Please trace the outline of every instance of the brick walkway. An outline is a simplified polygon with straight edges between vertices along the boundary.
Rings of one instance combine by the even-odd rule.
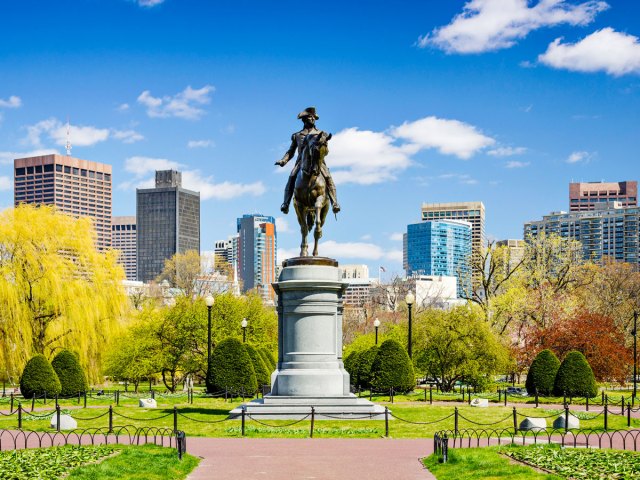
[[[314,439],[214,438],[188,437],[187,450],[190,454],[203,457],[201,463],[187,480],[197,480],[218,478],[261,479],[279,478],[289,480],[313,479],[318,480],[390,480],[394,479],[411,480],[428,480],[436,478],[422,466],[420,460],[433,452],[433,439]]]

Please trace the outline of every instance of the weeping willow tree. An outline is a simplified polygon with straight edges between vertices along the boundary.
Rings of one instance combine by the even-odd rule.
[[[91,382],[99,379],[101,357],[110,335],[116,331],[127,307],[127,300],[121,284],[124,274],[122,269],[116,262],[116,252],[99,253],[95,247],[95,233],[89,218],[76,219],[47,206],[20,205],[14,209],[5,209],[0,215],[0,375],[11,378],[17,378],[27,360],[35,354],[43,354],[50,358],[62,347],[78,353]]]

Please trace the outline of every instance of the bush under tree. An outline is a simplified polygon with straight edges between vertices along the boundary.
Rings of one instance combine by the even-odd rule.
[[[252,361],[250,356],[242,342],[235,338],[227,338],[219,343],[212,352],[209,368],[209,373],[206,379],[207,392],[212,393],[227,390],[238,394],[243,393],[247,395],[255,393],[258,387],[256,376]]]
[[[357,366],[358,358],[361,352],[353,351],[347,355],[344,359],[344,366],[345,370],[349,373],[350,377],[350,385],[357,385]]]
[[[76,395],[80,392],[85,392],[87,388],[86,376],[80,364],[77,356],[73,353],[67,350],[61,350],[54,358],[50,364],[56,373],[61,383],[61,396],[68,396]]]
[[[578,351],[570,351],[564,359],[559,368],[555,379],[554,390],[554,394],[559,396],[565,394],[570,397],[595,397],[597,394],[597,386],[593,372],[589,364],[583,354]]]
[[[526,389],[530,395],[535,395],[536,391],[541,395],[547,396],[552,394],[554,389],[554,385],[557,373],[560,366],[560,362],[554,353],[550,349],[545,349],[538,353],[528,370],[526,382]]]
[[[271,352],[267,348],[263,347],[259,347],[257,350],[270,372],[276,371],[277,364],[275,359]]]
[[[356,366],[357,385],[362,388],[369,389],[371,388],[371,374],[372,366],[380,347],[374,345],[368,349],[360,353],[357,359]]]
[[[270,373],[268,368],[256,349],[252,346],[248,344],[244,344],[246,349],[248,353],[251,358],[254,369],[255,374],[257,383],[259,388],[263,385],[270,385]]]
[[[398,392],[409,392],[415,387],[415,377],[412,363],[407,353],[400,343],[394,340],[390,339],[383,342],[377,352],[371,368],[371,388],[376,391],[387,391],[392,388]]]
[[[61,386],[59,378],[49,362],[44,355],[36,355],[27,362],[23,371],[20,381],[20,388],[22,395],[26,398],[33,398],[33,396],[39,397],[45,394],[50,398],[61,393]]]

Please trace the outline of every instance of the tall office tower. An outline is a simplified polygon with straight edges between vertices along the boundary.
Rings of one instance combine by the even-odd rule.
[[[136,216],[114,216],[112,219],[112,236],[111,245],[112,249],[119,251],[119,256],[118,261],[124,268],[127,280],[135,281],[137,278],[136,251],[137,245],[136,220]]]
[[[180,172],[173,170],[166,171],[156,171],[155,180],[156,188],[144,189],[137,189],[136,193],[137,197],[137,270],[138,280],[145,282],[153,281],[163,270],[165,260],[171,258],[174,254],[194,250],[200,253],[200,193],[182,188],[181,183],[182,176]]]
[[[637,181],[624,181],[620,182],[602,182],[570,183],[569,186],[570,212],[594,210],[598,204],[614,201],[620,202],[622,207],[633,207],[638,205],[637,200]]]
[[[509,239],[505,240],[501,240],[496,242],[496,247],[501,246],[509,248],[509,268],[515,267],[524,258],[525,252],[525,248],[526,242],[521,239]]]
[[[541,220],[524,223],[524,234],[527,239],[534,238],[543,233],[548,234],[554,234],[577,240],[582,243],[584,259],[601,260],[605,257],[619,261],[640,265],[639,249],[640,245],[640,208],[636,207],[623,208],[619,202],[597,204],[595,210],[579,212],[552,212]]]
[[[435,203],[422,205],[422,221],[443,220],[448,219],[465,221],[471,223],[472,227],[472,246],[473,250],[480,251],[481,248],[485,246],[485,208],[482,202],[454,202],[450,203]]]
[[[277,235],[274,217],[260,214],[246,214],[237,219],[237,230],[239,235],[238,246],[238,271],[239,277],[242,282],[242,291],[245,292],[254,289],[258,290],[263,299],[274,302],[275,296],[271,283],[276,281],[276,267]]]
[[[471,265],[470,260],[472,249],[472,223],[459,220],[434,220],[408,225],[406,240],[407,250],[406,254],[407,262],[407,276],[445,276],[456,277],[458,297],[469,297],[471,287]]]
[[[14,159],[14,202],[16,206],[21,203],[30,203],[54,205],[62,212],[78,217],[85,216],[92,219],[96,232],[96,247],[101,250],[109,248],[111,244],[112,180],[112,169],[110,165],[54,154],[40,156]]]

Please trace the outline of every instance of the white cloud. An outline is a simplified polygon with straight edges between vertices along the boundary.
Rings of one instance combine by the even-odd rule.
[[[401,250],[391,250],[386,252],[386,257],[388,260],[400,263],[404,262],[403,261],[403,251]]]
[[[490,155],[500,157],[505,157],[519,155],[526,153],[527,148],[523,147],[499,147],[486,152]]]
[[[123,103],[116,108],[117,111],[122,112],[128,111],[130,109],[130,105],[127,103]]]
[[[340,243],[330,240],[320,244],[319,248],[323,256],[327,256],[335,258],[363,259],[368,260],[377,260],[381,259],[398,260],[398,250],[386,250],[375,244],[362,242],[352,242]],[[402,253],[400,250],[400,262],[402,259]]]
[[[354,183],[366,185],[373,184],[395,179],[397,174],[407,168],[411,163],[408,152],[400,147],[393,145],[394,138],[382,132],[364,131],[353,128],[348,128],[334,135],[329,145],[330,153],[326,159],[327,165],[334,170],[332,175],[336,183]]]
[[[523,168],[531,164],[529,163],[531,162],[515,161],[509,161],[505,164],[505,168],[511,169],[516,168]]]
[[[142,135],[132,130],[121,131],[107,128],[100,128],[93,126],[82,126],[70,124],[69,129],[68,137],[72,146],[86,147],[108,140],[111,136],[115,139],[123,141],[125,143],[131,143],[144,139]],[[50,118],[41,121],[33,125],[27,126],[27,135],[25,142],[36,147],[41,147],[43,142],[42,137],[44,134],[57,145],[64,146],[67,141],[67,124],[55,118]]]
[[[0,176],[0,191],[11,190],[13,187],[13,182],[11,178],[4,176]]]
[[[300,252],[299,253],[299,249],[288,249],[280,247],[279,246],[277,253],[277,260],[278,264],[280,264],[285,260],[289,258],[298,257]]]
[[[539,61],[554,68],[582,72],[593,72],[602,71],[614,76],[619,76],[632,73],[640,74],[640,41],[638,37],[624,33],[618,32],[608,26],[589,35],[577,43],[562,43],[562,38],[558,38],[549,45],[546,52],[538,57]]]
[[[22,152],[0,151],[0,164],[12,164],[14,159],[32,157],[52,154],[56,154],[59,152],[54,149],[40,149],[26,152]]]
[[[291,232],[291,229],[289,223],[287,219],[283,217],[276,217],[276,229],[278,233],[278,234],[283,233],[287,233]]]
[[[189,85],[182,91],[173,96],[153,97],[148,89],[143,91],[136,100],[146,107],[148,116],[154,118],[165,118],[174,117],[192,120],[197,120],[206,112],[199,106],[211,103],[211,93],[216,89],[210,85],[206,85],[199,89],[194,89]]]
[[[389,238],[393,241],[403,241],[403,233],[397,232],[393,233],[392,233]]]
[[[442,174],[436,177],[436,179],[441,180],[456,180],[459,184],[468,185],[474,185],[478,183],[478,181],[467,174],[449,173],[446,174]]]
[[[138,5],[142,7],[146,7],[150,8],[161,4],[166,0],[138,0]]]
[[[562,24],[577,25],[586,25],[593,21],[596,15],[610,7],[603,1],[590,0],[579,4],[573,4],[563,0],[541,0],[529,7],[529,0],[470,0],[464,5],[462,13],[456,15],[450,24],[434,29],[431,33],[419,38],[418,43],[420,47],[434,46],[450,53],[470,54],[496,50],[510,47],[536,29]]]
[[[211,176],[206,177],[198,170],[182,170],[182,186],[187,189],[199,192],[202,200],[213,199],[226,200],[247,195],[260,196],[266,192],[266,188],[262,182],[256,182],[249,184],[227,182],[215,183]],[[149,188],[154,186],[154,178],[148,176],[158,170],[182,169],[184,165],[168,159],[137,156],[126,159],[125,164],[125,170],[133,174],[135,179],[120,184],[119,188],[123,189],[140,188]]]
[[[124,143],[130,144],[144,139],[143,135],[133,130],[126,130],[122,131],[118,130],[113,130],[113,138],[120,140]]]
[[[189,140],[187,144],[188,149],[189,148],[205,148],[210,147],[214,145],[212,141],[210,140]]]
[[[364,241],[368,241],[372,239],[372,235],[370,234],[365,234],[360,237],[360,239]]]
[[[570,154],[566,161],[568,163],[572,164],[589,161],[593,156],[593,153],[592,153],[585,151],[575,151]]]
[[[16,96],[11,96],[6,100],[0,99],[0,108],[19,108],[22,104],[21,98]]]
[[[400,126],[392,129],[392,133],[395,137],[404,139],[421,148],[434,148],[443,154],[454,155],[462,159],[467,159],[480,150],[495,143],[495,140],[482,134],[473,126],[457,120],[442,119],[432,116],[411,122],[406,122]]]

